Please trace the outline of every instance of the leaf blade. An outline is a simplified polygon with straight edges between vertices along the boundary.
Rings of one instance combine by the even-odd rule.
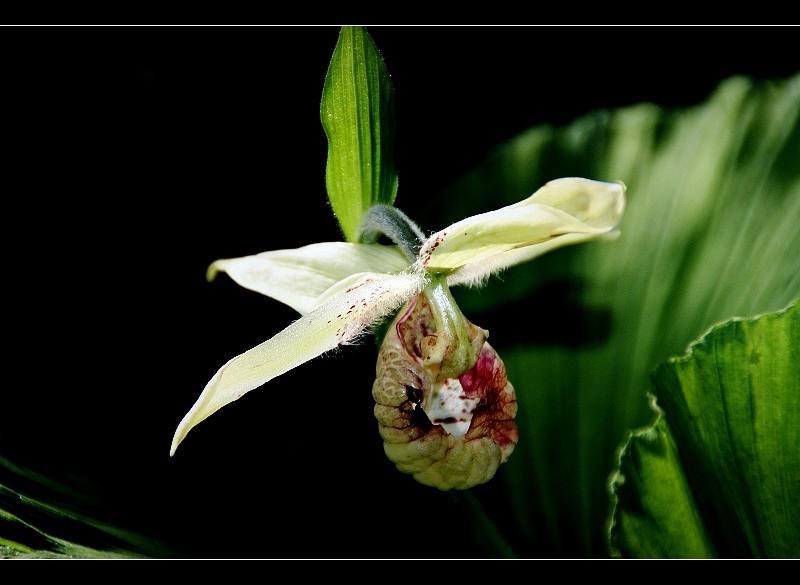
[[[398,181],[392,150],[395,125],[394,89],[380,53],[364,27],[343,27],[329,67],[324,86],[321,105],[321,120],[329,143],[326,170],[326,184],[330,203],[347,240],[351,242],[357,241],[357,229],[363,213],[374,204],[392,204],[396,196]]]
[[[609,487],[613,503],[608,536],[611,555],[615,557],[662,558],[713,558],[717,556],[714,546],[708,534],[683,470],[675,441],[660,409],[655,405],[653,396],[653,406],[658,412],[656,421],[652,426],[633,432],[620,450],[618,468],[612,476]]]
[[[752,319],[735,319],[714,328],[690,348],[686,356],[670,360],[657,368],[653,375],[662,403],[673,427],[689,480],[720,554],[737,557],[793,558],[800,554],[800,462],[800,347],[800,312],[796,301],[785,310]]]

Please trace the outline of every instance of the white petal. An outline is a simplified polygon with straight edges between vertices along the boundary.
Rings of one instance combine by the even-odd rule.
[[[349,276],[337,282],[319,296],[309,311],[315,310],[335,298],[350,291],[355,287],[363,283],[364,279],[370,277],[372,273],[361,272]]]
[[[229,361],[211,379],[197,401],[178,426],[171,447],[171,455],[192,428],[219,409],[272,379],[342,344],[352,342],[370,325],[395,310],[424,287],[425,279],[419,274],[386,275],[374,273],[366,275],[348,291],[299,319],[269,340]]]
[[[209,267],[207,277],[212,281],[218,272],[225,272],[241,286],[281,301],[303,314],[310,312],[317,303],[319,297],[338,282],[357,273],[399,273],[408,267],[408,262],[398,248],[380,245],[332,242],[309,245],[298,249],[278,250],[240,258],[218,260]]]
[[[448,285],[478,281],[494,272],[529,260],[545,252],[562,246],[607,236],[620,221],[625,205],[625,186],[621,183],[607,183],[575,178],[553,180],[529,198],[516,204],[462,220],[430,237],[423,246],[418,257],[418,264],[427,270],[448,274]]]

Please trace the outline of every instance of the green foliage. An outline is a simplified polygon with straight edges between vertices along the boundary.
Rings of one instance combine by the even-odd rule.
[[[657,483],[688,481],[709,534],[720,556],[735,557],[790,558],[800,556],[800,438],[800,312],[796,302],[786,310],[749,320],[733,320],[713,329],[689,349],[686,356],[662,364],[654,373],[654,380],[678,445],[681,463],[664,479],[643,473],[641,484],[645,492]],[[649,556],[645,547],[635,546],[624,547],[624,552],[632,556]],[[666,542],[669,551],[678,551],[681,534],[676,534]],[[671,509],[665,505],[657,514],[665,515]],[[622,506],[621,515],[629,512]]]
[[[620,452],[620,467],[611,480],[615,505],[610,526],[611,551],[614,556],[635,556],[645,558],[712,558],[717,554],[706,530],[683,472],[674,439],[659,410],[658,418],[654,425],[633,433]]]
[[[363,27],[343,27],[326,76],[321,105],[321,118],[329,143],[326,173],[327,192],[333,210],[348,241],[356,241],[358,225],[364,212],[375,203],[392,204],[396,195],[398,180],[392,152],[392,144],[395,128],[394,90],[383,60],[370,36]]]
[[[112,559],[159,557],[175,557],[179,554],[170,547],[156,540],[96,519],[85,513],[75,504],[77,500],[86,500],[91,488],[85,484],[78,486],[62,483],[15,465],[0,456],[0,546],[0,558],[51,558]],[[10,485],[18,485],[25,489],[13,489]],[[38,493],[41,497],[32,497],[30,493]]]
[[[564,128],[536,127],[498,148],[483,164],[459,181],[420,219],[425,226],[446,225],[454,219],[521,200],[550,179],[574,175],[606,181],[623,180],[628,186],[628,209],[619,228],[622,234],[615,242],[597,242],[560,250],[504,274],[502,286],[492,282],[480,291],[453,291],[465,315],[491,333],[490,340],[504,360],[519,400],[520,445],[501,471],[511,512],[487,502],[485,507],[520,556],[607,556],[604,528],[608,510],[607,477],[614,464],[613,454],[628,430],[648,424],[652,416],[644,396],[651,385],[649,374],[658,364],[677,354],[714,324],[736,316],[748,316],[781,309],[800,294],[800,166],[796,165],[800,136],[800,76],[785,81],[756,83],[737,77],[722,84],[707,103],[681,111],[667,111],[650,104],[594,113]]]
[[[666,420],[660,412],[655,425],[633,434],[620,454],[620,471],[612,483],[617,501],[610,530],[612,549],[618,555],[637,557],[708,557],[713,556],[791,558],[800,555],[800,443],[800,313],[796,302],[786,310],[747,320],[734,319],[714,328],[690,348],[684,357],[672,359],[656,368],[653,376],[661,403],[667,411]]]

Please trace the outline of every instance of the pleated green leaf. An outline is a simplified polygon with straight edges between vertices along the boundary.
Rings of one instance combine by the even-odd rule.
[[[741,77],[725,81],[704,104],[682,110],[664,110],[651,103],[591,114],[564,128],[535,127],[498,148],[484,163],[455,184],[417,220],[429,229],[444,226],[460,218],[522,199],[550,180],[567,175],[627,183],[628,207],[614,242],[592,242],[551,253],[528,264],[511,269],[479,291],[453,290],[461,308],[470,321],[490,331],[490,341],[504,360],[518,396],[520,440],[514,455],[499,471],[506,485],[491,483],[483,505],[519,556],[607,557],[608,478],[616,463],[614,455],[630,430],[653,422],[645,394],[653,388],[649,373],[660,363],[682,352],[715,323],[780,310],[800,295],[800,123],[800,75],[787,80],[756,83]],[[682,451],[677,429],[673,429],[678,451]]]
[[[392,152],[395,123],[394,89],[382,58],[365,27],[343,27],[326,76],[321,103],[321,118],[328,140],[328,153],[326,175],[328,198],[346,239],[352,242],[356,242],[358,225],[365,210],[377,203],[392,204],[396,195],[398,180]]]
[[[629,439],[620,451],[618,471],[613,475],[610,485],[615,506],[609,528],[611,552],[615,556],[650,558],[711,558],[716,556],[716,552],[708,534],[684,473],[673,436],[663,417],[661,410],[654,425],[632,433]]]
[[[667,484],[674,486],[688,482],[708,533],[719,555],[729,557],[800,558],[800,375],[800,313],[796,302],[786,310],[752,319],[736,319],[714,328],[698,342],[692,345],[686,355],[659,366],[654,373],[660,403],[665,410],[668,423],[673,430],[681,462],[668,473],[642,472],[634,489],[640,497]],[[664,500],[647,513],[638,541],[628,535],[635,530],[623,520],[632,510],[628,504],[621,504],[621,535],[628,541],[627,552],[633,556],[652,556],[652,542],[661,540],[663,549],[680,553],[684,551],[686,532],[640,537],[662,519],[678,523],[688,516],[670,500]]]

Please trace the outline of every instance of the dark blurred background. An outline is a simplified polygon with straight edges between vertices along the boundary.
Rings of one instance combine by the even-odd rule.
[[[0,456],[76,489],[61,500],[101,519],[163,541],[184,557],[444,557],[486,554],[469,534],[464,510],[453,496],[415,483],[384,458],[370,395],[376,349],[370,339],[314,360],[230,405],[194,429],[171,460],[167,453],[174,429],[214,373],[225,361],[272,336],[298,316],[289,308],[234,285],[226,276],[209,285],[203,275],[212,260],[341,238],[325,197],[326,138],[319,121],[319,104],[325,73],[338,36],[338,27],[119,27],[6,29],[3,134],[7,237],[8,340],[5,364],[12,374],[0,401]],[[564,125],[590,111],[647,101],[671,108],[701,103],[721,80],[736,73],[761,78],[785,77],[799,71],[794,28],[587,28],[370,27],[370,33],[384,57],[395,86],[397,109],[395,155],[400,181],[397,204],[429,232],[446,227],[425,212],[438,193],[505,140],[536,124]],[[490,483],[472,490],[503,513],[502,493]],[[36,490],[20,481],[18,489]]]

